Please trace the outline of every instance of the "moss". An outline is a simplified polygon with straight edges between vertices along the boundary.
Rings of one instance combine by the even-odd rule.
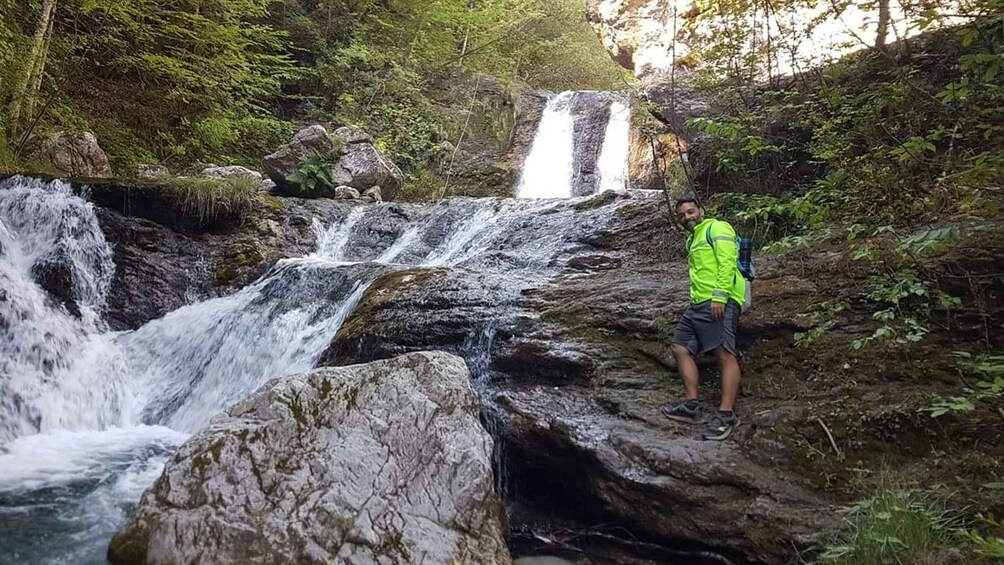
[[[230,286],[236,282],[252,268],[257,266],[266,260],[264,246],[258,241],[237,243],[227,250],[223,258],[215,262],[212,269],[214,286],[221,287]]]
[[[326,378],[321,381],[320,390],[321,398],[326,400],[329,396],[333,388],[329,379]]]
[[[576,211],[585,211],[599,208],[609,204],[621,197],[618,193],[610,191],[604,191],[578,203],[574,207]]]
[[[200,476],[204,476],[208,468],[212,465],[213,461],[205,453],[200,453],[193,457],[191,466],[194,472],[198,473]]]
[[[218,440],[212,443],[210,447],[210,452],[212,455],[214,461],[217,462],[219,461],[221,456],[223,445],[223,441]]]
[[[303,429],[307,426],[308,422],[304,411],[302,402],[298,396],[293,396],[293,397],[286,399],[286,404],[289,408],[292,415],[297,424],[299,429]]]

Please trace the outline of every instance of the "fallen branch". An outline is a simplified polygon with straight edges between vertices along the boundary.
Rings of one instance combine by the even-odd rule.
[[[844,456],[843,454],[837,445],[832,434],[829,429],[826,425],[821,418],[816,418],[816,420],[822,428],[826,435],[833,449],[837,456],[838,460],[843,460]]]

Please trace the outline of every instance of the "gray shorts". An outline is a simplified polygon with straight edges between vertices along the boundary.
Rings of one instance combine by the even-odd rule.
[[[741,309],[737,303],[731,300],[727,304],[724,319],[715,321],[711,316],[711,301],[703,302],[689,306],[681,318],[676,328],[671,343],[686,347],[693,356],[722,347],[731,354],[737,355],[736,344],[736,333],[738,326]]]

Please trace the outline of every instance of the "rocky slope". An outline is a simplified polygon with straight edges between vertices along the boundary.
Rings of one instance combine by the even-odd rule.
[[[959,390],[946,352],[971,339],[950,333],[932,336],[929,348],[911,353],[910,378],[885,348],[854,350],[848,342],[875,331],[868,309],[844,313],[840,332],[824,336],[810,348],[793,347],[793,334],[810,329],[813,309],[824,300],[860,293],[871,273],[853,267],[839,251],[767,258],[755,287],[756,305],[744,318],[741,336],[745,377],[739,413],[745,422],[731,441],[717,445],[696,440],[698,430],[668,421],[658,412],[663,403],[679,399],[681,390],[667,346],[676,317],[687,304],[687,283],[681,234],[667,227],[664,202],[651,197],[619,209],[614,223],[585,239],[588,243],[549,283],[529,282],[514,286],[462,270],[418,269],[386,276],[372,286],[334,340],[324,363],[355,363],[433,347],[458,352],[482,372],[481,393],[498,418],[512,524],[518,538],[556,550],[593,545],[592,551],[614,555],[613,562],[644,562],[641,551],[612,550],[610,540],[639,540],[662,549],[710,550],[738,562],[785,563],[823,539],[840,522],[837,510],[883,473],[918,472],[948,480],[986,507],[979,484],[1002,470],[997,456],[969,450],[951,438],[993,438],[994,413],[982,411],[971,419],[936,423],[920,410],[933,395]],[[717,402],[714,364],[706,360],[704,385],[709,406]],[[945,467],[938,450],[954,453],[967,470],[962,479]],[[970,295],[957,315],[978,317],[977,304]],[[615,196],[603,195],[582,203],[583,207],[608,205]],[[961,269],[985,271],[989,263],[980,260]],[[1002,308],[999,292],[988,301],[992,309]],[[998,257],[1003,250],[996,244],[983,253]]]

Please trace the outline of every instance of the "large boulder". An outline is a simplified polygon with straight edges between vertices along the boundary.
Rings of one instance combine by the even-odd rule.
[[[273,153],[264,157],[263,166],[266,173],[276,184],[276,190],[281,193],[292,195],[299,195],[299,187],[286,178],[299,167],[302,160],[314,153],[322,154],[331,152],[335,146],[335,142],[322,125],[313,125],[300,130],[295,134],[290,143],[281,147]]]
[[[264,167],[267,174],[276,184],[276,189],[280,194],[300,195],[300,187],[295,183],[289,181],[287,177],[297,170],[303,160],[313,155],[328,155],[331,163],[330,177],[335,186],[345,185],[362,191],[376,185],[380,186],[385,198],[392,199],[403,185],[403,175],[398,167],[374,146],[372,137],[356,127],[341,127],[331,134],[322,125],[313,125],[298,132],[292,141],[264,159]],[[330,197],[334,195],[333,190],[322,190],[316,195]]]
[[[479,422],[479,405],[463,360],[445,353],[420,352],[366,365],[323,369],[270,381],[259,392],[235,406],[185,443],[141,501],[137,512],[110,542],[109,559],[113,564],[166,563],[344,563],[348,564],[421,563],[510,564],[506,540],[505,512],[494,490],[491,462],[492,441]]]
[[[337,184],[343,184],[364,191],[373,186],[379,186],[387,199],[393,199],[403,184],[403,176],[399,168],[379,151],[372,143],[362,141],[354,143],[347,143],[342,150],[342,154],[332,169],[332,180]]]
[[[47,163],[60,175],[72,177],[101,178],[108,178],[113,176],[107,155],[100,147],[96,138],[91,132],[56,131],[33,141],[32,158]]]

